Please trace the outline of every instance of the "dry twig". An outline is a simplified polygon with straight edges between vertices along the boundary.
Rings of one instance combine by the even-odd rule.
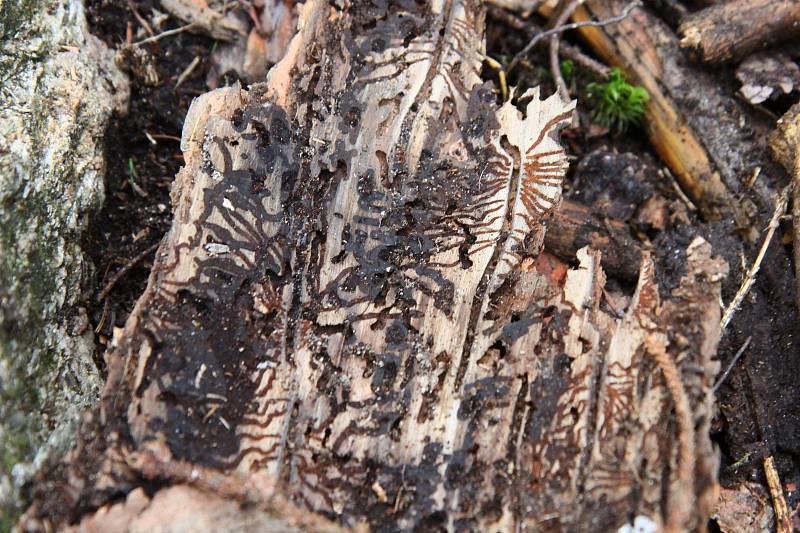
[[[129,262],[115,274],[98,294],[96,298],[97,303],[103,301],[108,295],[119,280],[133,267],[155,250],[160,245],[160,241],[150,246],[143,251]]]
[[[561,73],[559,58],[559,50],[560,38],[558,33],[551,35],[549,42],[550,51],[549,55],[551,71],[557,87],[559,94],[564,101],[568,101],[570,98],[569,91]],[[556,19],[553,26],[557,28],[563,26],[565,22],[569,19],[583,0],[570,0],[570,1]]]
[[[170,30],[165,31],[137,42],[133,43],[134,46],[139,46],[160,40],[160,39],[186,31],[194,27],[196,23],[192,22],[183,26]]]
[[[729,374],[739,359],[748,347],[752,339],[752,336],[749,336],[734,356],[726,369],[713,387],[712,389],[712,393],[715,393],[721,385],[727,378]]]
[[[201,60],[199,56],[196,56],[184,70],[179,76],[176,82],[175,86],[176,90],[191,74],[200,63]]]
[[[600,77],[605,79],[609,77],[610,68],[581,51],[579,47],[566,42],[561,42],[559,46],[559,53],[566,58],[571,60]],[[512,13],[496,7],[489,7],[489,13],[492,18],[501,22],[510,28],[525,32],[530,40],[536,35],[543,30],[532,21],[524,20]]]
[[[775,469],[773,456],[770,455],[764,459],[763,465],[773,502],[773,507],[775,512],[776,528],[777,533],[790,533],[792,529],[789,517],[788,506],[785,499],[777,470]]]
[[[753,285],[761,264],[780,220],[787,207],[789,197],[792,187],[792,183],[783,189],[777,200],[773,214],[767,227],[767,233],[756,258],[753,264],[746,274],[745,278],[742,283],[734,298],[726,308],[720,323],[721,330],[724,332],[732,317]]]
[[[602,20],[596,21],[588,21],[576,22],[553,28],[538,34],[513,58],[508,67],[506,73],[510,74],[523,57],[529,53],[542,39],[562,33],[569,30],[587,26],[598,27],[606,26],[610,24],[618,23],[628,17],[632,10],[641,6],[641,0],[634,0],[625,7],[619,15]]]
[[[146,30],[149,35],[154,36],[155,33],[149,23],[139,14],[137,10],[132,3],[129,3],[129,7],[131,10],[138,23]]]

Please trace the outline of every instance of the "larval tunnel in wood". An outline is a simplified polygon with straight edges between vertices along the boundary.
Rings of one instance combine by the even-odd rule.
[[[218,89],[197,99],[188,114],[181,145],[186,162],[173,187],[174,221],[159,250],[148,285],[109,357],[109,379],[99,408],[85,423],[79,444],[52,473],[49,494],[39,494],[27,517],[29,525],[92,519],[93,510],[146,483],[156,493],[184,483],[228,495],[221,487],[268,474],[284,496],[349,528],[365,521],[376,530],[614,530],[636,521],[677,530],[703,528],[716,482],[716,459],[708,439],[719,317],[719,282],[727,268],[700,238],[686,250],[687,268],[679,284],[659,294],[651,261],[645,255],[638,284],[626,312],[618,315],[603,302],[604,277],[598,252],[582,249],[572,269],[541,251],[546,226],[561,197],[561,181],[568,166],[557,132],[571,122],[574,105],[532,90],[500,105],[493,85],[479,76],[484,57],[483,8],[478,1],[333,2],[309,0],[301,10],[299,32],[264,85]]]

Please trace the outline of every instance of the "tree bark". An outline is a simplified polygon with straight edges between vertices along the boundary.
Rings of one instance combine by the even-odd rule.
[[[110,512],[109,498],[141,487],[145,478],[162,492],[184,485],[265,507],[269,501],[258,491],[229,492],[226,487],[245,487],[266,476],[300,506],[350,526],[365,522],[374,529],[617,530],[632,519],[672,530],[701,529],[712,507],[717,464],[708,436],[719,325],[719,283],[727,269],[701,238],[688,247],[686,275],[670,293],[660,296],[652,261],[644,257],[637,287],[623,319],[602,310],[604,278],[599,252],[581,248],[575,269],[540,253],[547,223],[558,205],[567,162],[556,131],[571,120],[574,105],[532,91],[502,105],[478,75],[484,52],[481,3],[455,0],[390,7],[357,4],[343,11],[324,0],[310,0],[302,9],[299,33],[263,87],[219,89],[196,100],[187,116],[182,143],[186,164],[174,186],[175,220],[158,253],[148,287],[114,345],[103,402],[81,433],[80,444],[38,486],[25,526],[39,527],[92,518],[91,508]]]
[[[94,335],[84,306],[94,266],[82,247],[88,233],[88,218],[100,211],[105,193],[103,136],[114,113],[126,113],[129,93],[128,80],[114,64],[114,54],[88,30],[81,0],[6,0],[0,7],[0,109],[0,315],[0,531],[8,531],[28,504],[24,488],[42,463],[70,447],[83,410],[96,403],[103,382],[94,361],[96,354]]]

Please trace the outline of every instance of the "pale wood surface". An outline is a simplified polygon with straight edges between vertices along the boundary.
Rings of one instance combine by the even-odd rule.
[[[162,485],[146,509],[170,514],[178,486],[264,507],[268,499],[245,488],[266,475],[297,505],[353,527],[365,522],[375,529],[518,531],[616,530],[636,516],[675,531],[702,528],[713,503],[717,464],[708,436],[719,319],[719,283],[727,268],[700,238],[688,248],[685,276],[660,296],[652,261],[644,256],[637,289],[621,319],[607,309],[599,251],[579,250],[574,268],[541,251],[546,226],[559,203],[566,162],[556,131],[570,121],[574,105],[532,91],[514,104],[498,105],[495,92],[478,75],[483,55],[483,11],[477,2],[452,0],[395,7],[356,6],[343,13],[326,1],[310,0],[301,13],[301,30],[264,87],[219,89],[198,99],[188,114],[182,144],[186,161],[173,190],[174,222],[159,251],[147,289],[115,342],[102,406],[84,429],[84,438],[49,484],[52,491],[28,512],[28,524],[59,523],[55,502],[90,521],[91,509],[108,503],[109,494],[132,491],[148,478]]]

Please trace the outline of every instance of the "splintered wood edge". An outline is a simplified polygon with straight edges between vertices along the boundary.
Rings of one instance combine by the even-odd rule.
[[[476,525],[535,523],[550,509],[565,510],[564,521],[576,524],[616,500],[621,513],[607,518],[616,524],[631,510],[626,502],[632,490],[646,494],[637,509],[654,521],[679,526],[697,522],[704,508],[662,517],[663,482],[673,509],[688,486],[685,478],[664,481],[663,472],[679,465],[686,451],[675,445],[663,455],[660,439],[670,428],[668,389],[649,377],[645,399],[637,398],[630,384],[652,372],[643,361],[645,341],[650,337],[662,339],[654,350],[673,377],[680,367],[669,367],[670,361],[707,361],[719,335],[708,322],[716,309],[720,280],[707,243],[689,247],[690,271],[673,294],[689,304],[660,303],[651,261],[644,261],[635,302],[620,321],[601,310],[604,276],[598,251],[579,250],[579,268],[549,267],[545,255],[521,256],[541,249],[546,218],[559,206],[565,156],[553,133],[570,119],[575,106],[531,91],[525,117],[508,103],[498,109],[469,63],[460,74],[472,83],[471,93],[450,87],[452,120],[436,131],[396,128],[411,137],[389,161],[412,175],[425,162],[424,145],[447,151],[439,157],[459,173],[452,188],[474,180],[477,193],[454,188],[454,200],[473,193],[477,202],[503,204],[502,217],[468,203],[454,207],[483,232],[516,235],[517,244],[507,237],[467,243],[464,252],[436,251],[412,260],[427,274],[459,289],[441,301],[425,294],[414,304],[426,310],[413,318],[418,337],[445,348],[412,354],[422,368],[397,389],[393,381],[387,393],[411,395],[398,405],[398,444],[369,425],[396,406],[375,400],[368,357],[336,355],[338,370],[318,365],[314,346],[341,346],[348,321],[358,349],[370,356],[370,341],[378,354],[386,348],[385,331],[354,319],[382,308],[366,299],[353,310],[334,282],[352,270],[353,284],[365,283],[355,252],[319,266],[333,289],[306,294],[290,280],[276,290],[269,279],[251,279],[253,257],[235,249],[237,233],[256,231],[269,245],[284,223],[279,215],[298,206],[281,202],[281,182],[269,174],[259,186],[272,189],[262,198],[254,195],[229,163],[257,156],[259,120],[275,120],[279,129],[291,124],[282,106],[292,107],[304,95],[294,92],[295,78],[304,76],[304,40],[312,41],[338,14],[324,2],[308,2],[287,57],[272,71],[269,87],[220,89],[197,99],[187,117],[182,141],[187,163],[179,174],[173,194],[175,221],[160,249],[147,288],[115,343],[101,412],[104,425],[110,419],[131,434],[134,455],[154,442],[164,444],[155,478],[191,481],[176,468],[206,468],[219,487],[234,485],[255,466],[280,477],[293,424],[306,424],[311,435],[326,431],[331,439],[304,440],[302,426],[292,455],[309,469],[291,487],[310,509],[361,517],[370,508],[385,514],[381,500],[395,496],[396,523],[413,527],[424,513],[460,513],[460,497],[466,508],[502,499],[502,515],[473,515]],[[214,307],[229,273],[238,274],[256,309],[244,309],[272,321],[255,331],[284,336],[290,324],[294,334],[290,365],[285,344],[251,357],[234,353],[233,336],[219,350],[230,350],[231,370],[250,363],[250,398],[221,397],[207,373],[215,372],[223,387],[225,367],[191,372],[190,380],[162,364],[174,361],[200,365],[200,340],[179,337],[183,331],[214,333],[234,307]],[[161,388],[180,381],[195,394],[205,394],[242,419],[212,419],[173,409],[170,422]],[[112,443],[98,481],[101,490],[130,475],[137,479],[152,468]],[[372,213],[355,205],[361,194],[354,176],[337,170],[334,160],[319,170],[333,183],[352,188],[346,209],[322,214],[364,219]],[[470,49],[475,64],[482,49],[469,25],[476,23],[458,2],[443,23]],[[197,423],[228,449],[223,456],[189,438],[184,449],[170,450],[171,424],[181,431]],[[413,500],[403,509],[397,483],[412,474],[434,485],[435,503]],[[698,415],[707,418],[708,368],[700,376],[686,375],[686,396]],[[483,465],[459,491],[448,490],[443,468],[465,469],[460,453]],[[716,481],[704,433],[698,432],[696,477],[701,488]],[[341,379],[327,395],[315,385],[329,369],[347,378],[345,410],[326,418],[330,405],[345,389]],[[283,252],[287,259],[267,265],[280,280],[286,264],[293,267],[300,238],[293,234],[285,249],[270,247],[268,261]],[[494,346],[515,314],[528,314],[531,324],[506,340],[506,357]],[[618,444],[631,448],[622,479],[610,483],[605,473],[615,462]],[[384,479],[365,496],[359,471],[372,461]],[[701,345],[674,345],[664,342],[666,332],[687,332]],[[335,114],[310,127],[325,131],[351,127]],[[182,316],[181,305],[193,306],[192,297],[211,310],[210,315]],[[288,159],[298,149],[290,135],[273,141]],[[642,466],[637,457],[648,456],[646,477],[654,482],[637,488],[633,483]],[[288,320],[288,305],[294,301],[314,319]],[[624,438],[630,415],[646,429],[633,440]],[[465,155],[467,144],[476,141],[477,154],[488,157],[483,167]],[[329,228],[328,255],[339,257],[339,234]],[[265,213],[239,212],[242,223],[224,217],[239,204]],[[585,482],[593,488],[583,507],[572,507]],[[428,97],[412,116],[433,117]],[[492,473],[508,477],[508,486],[497,493]],[[689,307],[702,319],[669,319]],[[338,307],[316,308],[331,293],[339,299]],[[221,282],[203,270],[205,264],[226,273]],[[550,413],[530,408],[539,401],[552,404]],[[420,434],[442,449],[431,455]],[[367,158],[373,158],[372,138],[363,141]],[[553,369],[535,366],[555,364],[559,379],[547,382]],[[371,103],[388,95],[363,91]],[[344,467],[327,456],[348,457]],[[404,86],[388,85],[389,97]],[[537,435],[525,433],[528,427],[539,427]],[[433,91],[428,74],[422,85]],[[400,96],[396,107],[411,105]]]

